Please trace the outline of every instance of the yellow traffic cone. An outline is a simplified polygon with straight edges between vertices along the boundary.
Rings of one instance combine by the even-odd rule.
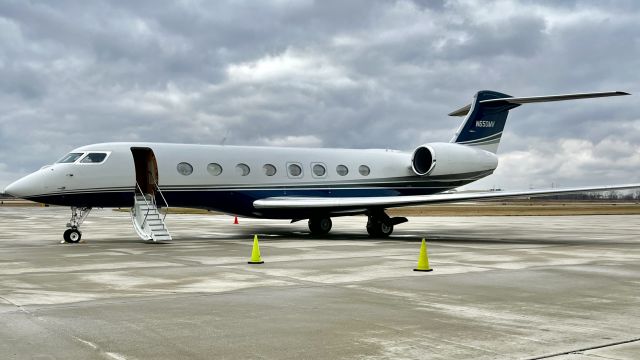
[[[262,261],[258,242],[258,238],[257,235],[254,235],[254,241],[252,251],[251,258],[248,264],[262,264],[265,262],[263,261]]]
[[[419,271],[428,272],[433,270],[429,265],[429,261],[428,259],[426,243],[424,237],[422,240],[417,268],[414,269],[414,271]]]

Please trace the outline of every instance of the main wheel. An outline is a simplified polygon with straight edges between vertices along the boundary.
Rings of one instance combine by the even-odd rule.
[[[366,229],[370,237],[377,238],[384,238],[388,237],[392,234],[394,226],[385,224],[381,221],[373,219],[369,219]]]
[[[310,218],[308,222],[309,229],[312,235],[323,235],[328,234],[332,227],[332,223],[331,218]]]
[[[68,229],[64,232],[63,237],[65,242],[70,243],[77,243],[80,241],[81,237],[81,232],[77,229]]]

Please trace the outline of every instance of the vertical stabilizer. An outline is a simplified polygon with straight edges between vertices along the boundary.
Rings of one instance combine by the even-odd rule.
[[[469,107],[458,110],[458,112],[467,111],[465,119],[460,127],[450,142],[482,148],[493,153],[497,152],[499,144],[506,121],[509,110],[521,105],[505,102],[505,101],[482,103],[482,101],[497,99],[511,98],[512,96],[497,92],[487,90],[483,90],[476,93],[473,101]]]
[[[450,113],[449,116],[466,116],[464,121],[450,142],[478,147],[496,154],[506,120],[508,111],[523,104],[560,101],[593,98],[631,95],[622,91],[581,93],[522,97],[514,97],[494,91],[482,90],[477,93],[472,103]]]

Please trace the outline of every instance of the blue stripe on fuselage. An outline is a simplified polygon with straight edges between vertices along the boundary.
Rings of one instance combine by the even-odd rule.
[[[450,189],[449,187],[409,188],[404,187],[400,188],[378,188],[326,189],[318,190],[306,189],[302,190],[290,189],[259,189],[224,191],[183,190],[179,191],[162,191],[170,207],[177,207],[200,208],[247,216],[253,216],[269,218],[304,218],[310,214],[314,214],[318,211],[311,208],[307,211],[298,209],[293,211],[289,210],[262,210],[258,213],[253,206],[253,202],[258,199],[287,196],[289,197],[375,197],[413,195],[425,195],[437,193]],[[134,193],[129,191],[121,192],[90,192],[43,195],[29,198],[29,200],[53,205],[87,207],[117,207],[128,208],[133,206]],[[158,204],[163,205],[163,199],[157,195],[156,200]]]

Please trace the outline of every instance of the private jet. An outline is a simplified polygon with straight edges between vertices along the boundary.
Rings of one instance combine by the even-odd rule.
[[[366,214],[368,218],[366,229],[371,237],[384,238],[392,234],[394,227],[408,220],[403,217],[391,217],[385,212],[389,208],[416,205],[518,197],[638,188],[639,184],[516,191],[458,192],[452,190],[492,174],[498,165],[497,151],[509,111],[523,104],[613,96],[630,95],[621,91],[526,97],[516,97],[493,91],[484,90],[476,93],[472,103],[452,112],[449,116],[466,116],[450,142],[436,142],[419,145],[411,152],[383,149],[337,149],[207,145],[127,142],[92,144],[75,149],[56,162],[18,180],[5,188],[7,194],[41,203],[71,207],[71,218],[63,235],[64,241],[74,243],[81,240],[80,226],[93,208],[130,208],[133,227],[141,239],[151,242],[162,242],[172,240],[160,208],[179,207],[213,210],[239,216],[276,219],[307,220],[311,235],[323,235],[330,231],[333,217]]]

